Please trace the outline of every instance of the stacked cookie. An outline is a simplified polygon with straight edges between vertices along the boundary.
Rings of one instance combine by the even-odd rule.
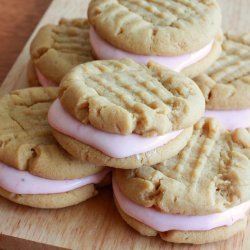
[[[4,122],[0,122],[0,195],[14,202],[32,207],[45,208],[61,208],[77,204],[97,194],[95,185],[103,181],[110,171],[107,167],[100,165],[96,165],[80,161],[75,159],[62,149],[53,137],[47,119],[47,114],[50,104],[57,98],[58,92],[58,88],[45,88],[40,87],[15,91],[1,98],[0,103],[0,120]]]
[[[1,99],[2,117],[8,122],[0,125],[1,134],[0,139],[0,195],[18,203],[43,208],[57,208],[76,204],[96,194],[95,184],[108,182],[105,178],[113,168],[112,182],[116,206],[123,219],[132,227],[143,235],[150,236],[160,235],[162,239],[171,242],[200,244],[227,239],[245,228],[250,207],[249,179],[250,167],[250,147],[249,120],[249,108],[250,38],[249,33],[239,36],[225,35],[222,40],[220,8],[215,0],[172,1],[158,0],[91,0],[88,11],[88,20],[61,20],[58,25],[47,25],[40,30],[31,45],[31,58],[28,69],[28,78],[31,85],[59,85],[59,88],[33,88],[14,92]]]
[[[77,66],[64,77],[59,88],[59,98],[52,105],[49,111],[48,120],[53,129],[53,134],[62,147],[77,159],[91,162],[95,164],[99,163],[115,168],[113,172],[113,184],[114,196],[118,210],[125,221],[143,235],[153,236],[159,233],[162,239],[171,242],[201,244],[226,239],[245,228],[247,220],[246,215],[250,207],[248,187],[249,183],[248,178],[250,167],[249,153],[250,147],[250,133],[245,129],[237,129],[231,132],[224,129],[212,118],[201,119],[204,108],[202,96],[194,82],[188,78],[153,62],[149,62],[146,66],[138,64],[129,59],[90,62]]]
[[[59,88],[59,99],[51,106],[48,118],[56,139],[67,151],[78,159],[87,160],[93,163],[107,165],[111,167],[131,169],[145,165],[158,163],[176,154],[185,146],[191,135],[193,124],[202,117],[205,107],[204,99],[197,85],[190,79],[169,70],[153,62],[143,65],[138,64],[130,59],[122,59],[120,60],[107,60],[91,62],[77,66],[64,77]]]
[[[250,142],[250,133],[245,129],[238,129],[232,132],[227,131],[220,127],[214,119],[207,118],[198,122],[194,127],[193,134],[185,148],[177,155],[159,164],[144,167],[134,170],[116,170],[113,175],[113,186],[115,201],[120,214],[127,223],[143,235],[152,236],[159,234],[163,240],[176,243],[183,243],[202,244],[227,239],[236,233],[245,229],[247,222],[247,213],[250,207],[249,194],[249,184],[250,162],[249,158]]]
[[[87,20],[82,19],[67,20],[62,18],[58,25],[47,25],[41,28],[30,46],[31,58],[28,69],[28,78],[31,86],[40,84],[44,86],[53,85],[58,85],[65,74],[76,65],[89,61],[94,60],[93,53],[97,59],[115,59],[130,58],[139,63],[146,64],[151,60],[177,72],[181,71],[191,77],[196,76],[211,66],[218,57],[221,51],[222,36],[220,27],[221,23],[221,12],[216,0],[206,1],[200,0],[191,2],[181,1],[167,1],[163,0],[155,1],[142,0],[116,1],[111,0],[107,1],[98,0],[90,2],[88,13],[90,28]]]
[[[220,29],[221,21],[221,14],[220,9],[216,0],[203,1],[203,0],[188,1],[142,0],[138,1],[134,0],[108,0],[104,2],[101,0],[92,0],[89,6],[88,14],[90,25],[90,41],[94,51],[99,59],[118,59],[126,57],[131,58],[137,62],[146,64],[148,61],[152,60],[166,67],[176,71],[181,71],[189,76],[195,76],[209,67],[216,59],[219,56],[221,44],[221,33]]]

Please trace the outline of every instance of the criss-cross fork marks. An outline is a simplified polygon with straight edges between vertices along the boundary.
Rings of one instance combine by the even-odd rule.
[[[221,56],[213,66],[209,69],[207,73],[214,81],[218,83],[229,84],[236,80],[249,85],[250,65],[250,38],[243,39],[244,36],[238,39],[234,38],[227,37],[223,44],[223,52]]]
[[[79,65],[63,78],[60,87],[60,98],[65,108],[75,117],[81,121],[88,123],[99,129],[109,132],[121,134],[127,134],[136,133],[141,135],[150,136],[161,135],[173,130],[177,130],[192,126],[201,115],[204,109],[203,100],[202,96],[194,82],[182,75],[177,74],[151,61],[146,65],[137,64],[132,59],[122,59],[120,60],[112,60],[94,61]],[[92,115],[94,113],[99,114],[95,120]],[[127,124],[127,126],[120,128],[120,124]],[[201,105],[194,107],[194,103],[200,103]],[[195,116],[192,112],[192,109],[196,111]],[[119,126],[112,126],[115,124],[119,124]]]
[[[151,24],[147,22],[142,22],[142,20],[140,16],[136,15],[134,15],[125,8],[124,7],[123,9],[121,5],[108,5],[108,6],[105,10],[106,15],[116,23],[118,28],[115,32],[115,36],[123,32],[124,27],[129,27],[130,31],[133,32],[142,31],[151,28],[152,24]]]
[[[132,113],[136,111],[134,107],[139,103],[143,105],[145,109],[155,110],[157,113],[168,114],[174,109],[178,109],[178,103],[183,102],[184,98],[174,96],[171,91],[171,87],[167,88],[162,85],[157,79],[150,75],[150,71],[145,67],[138,65],[134,68],[128,65],[113,61],[111,67],[110,62],[103,63],[95,62],[83,65],[82,76],[87,87],[94,89],[99,96],[104,96],[111,102],[124,108]]]
[[[202,17],[202,15],[208,6],[201,1],[192,1],[192,2],[184,0],[172,1],[150,0],[146,1],[126,0],[119,0],[119,3],[125,7],[131,12],[135,13],[143,18],[144,20],[157,26],[171,26],[177,28],[184,24],[182,23],[188,22],[192,22],[194,18],[198,16]]]
[[[250,184],[249,178],[250,158],[250,133],[245,129],[239,129],[230,132],[222,129],[214,119],[208,118],[199,121],[194,127],[193,135],[182,151],[177,155],[163,162],[153,166],[144,166],[135,170],[128,170],[118,175],[123,176],[120,180],[123,187],[126,184],[125,194],[129,197],[134,197],[147,207],[154,207],[167,213],[191,215],[205,215],[225,210],[248,200],[250,196],[249,188]]]
[[[196,200],[198,195],[212,210],[217,202],[222,206],[229,206],[235,202],[237,203],[241,197],[240,191],[242,187],[242,180],[243,176],[248,174],[248,170],[250,165],[249,148],[250,147],[240,141],[241,136],[236,136],[243,132],[232,132],[222,131],[214,120],[207,119],[201,121],[195,125],[193,134],[190,140],[186,146],[179,154],[164,162],[151,167],[147,167],[134,171],[133,178],[140,178],[144,180],[149,181],[154,184],[156,189],[152,194],[152,198],[156,203],[160,201],[163,202],[162,196],[158,197],[157,189],[165,190],[165,195],[169,197],[182,197],[183,194],[192,203],[192,199]],[[173,183],[181,189],[167,190],[172,187]],[[169,206],[166,204],[154,204],[157,206]],[[249,133],[245,129],[244,134]],[[246,135],[250,138],[250,134]],[[167,194],[171,191],[171,195]]]
[[[185,185],[194,186],[191,188],[197,188],[202,180],[204,176],[210,172],[211,168],[209,161],[210,155],[214,153],[215,144],[219,137],[219,129],[213,129],[208,127],[212,125],[207,122],[201,121],[195,125],[194,131],[191,139],[183,150],[179,154],[168,161],[161,164],[155,166],[155,169],[159,170],[167,176],[176,180],[181,179]],[[213,178],[210,180],[213,181]]]
[[[81,23],[80,22],[76,23],[72,22],[66,22],[68,23],[63,22],[57,26],[55,26],[52,30],[52,38],[54,42],[53,43],[52,47],[56,50],[65,53],[71,53],[76,54],[80,56],[88,58],[92,58],[91,52],[91,48],[89,38],[89,27],[86,21]]]

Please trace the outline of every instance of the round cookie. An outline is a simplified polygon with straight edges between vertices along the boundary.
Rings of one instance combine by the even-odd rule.
[[[200,88],[206,100],[206,108],[210,110],[231,110],[250,109],[250,33],[246,33],[238,36],[227,34],[225,34],[224,40],[222,46],[222,53],[218,60],[204,73],[194,78],[194,80]]]
[[[104,39],[118,48],[138,54],[149,55],[161,55],[172,56],[184,54],[199,50],[214,38],[220,29],[221,21],[221,13],[217,1],[213,0],[206,1],[202,0],[198,0],[191,2],[181,1],[175,2],[160,0],[156,1],[146,0],[139,1],[131,0],[108,0],[104,2],[101,0],[92,0],[89,5],[88,14],[90,23]]]
[[[152,62],[146,66],[138,64],[129,59],[117,60],[95,61],[77,66],[65,76],[60,86],[58,105],[52,105],[49,114],[49,122],[53,129],[55,138],[68,152],[78,159],[84,160],[88,159],[89,162],[102,164],[106,162],[108,166],[126,168],[136,168],[146,164],[155,164],[176,154],[185,146],[192,133],[192,126],[204,113],[204,101],[201,93],[196,85],[189,78],[166,69],[159,65]],[[138,151],[138,147],[143,147],[150,142],[146,140],[158,140],[173,134],[171,139],[158,144],[144,150]],[[122,152],[130,150],[130,154],[123,154],[115,155],[111,152],[105,152],[106,148],[114,147],[113,143],[118,146],[115,150]],[[81,128],[91,130],[87,136],[92,137],[88,142],[80,134]],[[145,145],[135,146],[138,141]],[[63,124],[70,124],[67,128]],[[93,144],[97,139],[97,143]]]
[[[83,64],[76,67],[65,76],[59,87],[59,98],[64,109],[76,119],[85,124],[89,124],[98,129],[106,132],[126,135],[134,133],[144,136],[152,136],[161,135],[172,131],[189,127],[199,120],[203,114],[204,110],[204,99],[199,89],[192,80],[182,75],[169,70],[153,62],[149,63],[145,66],[128,59],[112,60],[95,61]]]
[[[86,185],[77,186],[75,182],[82,182],[89,178],[96,176],[100,179],[100,175],[106,176],[107,169],[103,166],[90,164],[91,163],[76,160],[60,147],[52,135],[50,126],[47,121],[47,113],[50,105],[58,97],[58,88],[53,87],[49,88],[36,87],[31,89],[26,89],[14,91],[10,94],[3,96],[0,101],[0,140],[0,195],[10,200],[20,204],[41,208],[58,208],[70,206],[81,202],[97,194],[95,187],[94,182],[86,182]],[[44,188],[49,189],[48,184],[54,190],[55,186],[69,185],[69,181],[72,186],[65,191],[45,193]],[[46,183],[40,186],[35,182]],[[25,187],[30,189],[25,191]],[[11,176],[11,181],[8,180]]]
[[[250,146],[250,135],[247,129],[237,129],[231,132],[222,129],[214,119],[206,118],[198,122],[194,127],[193,135],[184,149],[177,155],[159,164],[151,166],[146,166],[133,170],[114,170],[113,178],[114,195],[117,207],[125,221],[141,234],[149,236],[155,236],[159,233],[162,239],[170,242],[200,244],[226,239],[245,229],[247,222],[246,214],[250,207],[249,177],[250,171],[250,162],[249,158]]]
[[[61,19],[57,25],[49,24],[42,27],[38,32],[31,44],[30,51],[31,59],[28,65],[28,70],[27,74],[29,83],[32,86],[42,85],[45,86],[59,85],[62,78],[65,74],[75,66],[82,63],[94,60],[91,47],[89,41],[89,25],[87,19],[73,19],[69,20],[65,19]]]
[[[99,59],[120,59],[123,57],[130,57],[140,63],[145,60],[145,64],[150,60],[156,61],[167,67],[177,71],[183,70],[184,73],[192,77],[202,72],[210,66],[219,56],[221,49],[221,37],[220,32],[221,18],[221,14],[219,6],[216,0],[211,0],[207,1],[199,0],[190,2],[182,1],[177,2],[160,0],[155,1],[147,0],[140,1],[130,0],[108,0],[104,2],[101,0],[92,0],[89,5],[88,16],[91,27],[91,44],[95,53]],[[187,65],[182,65],[184,61],[190,61]],[[105,51],[100,49],[105,46]],[[148,59],[144,58],[148,55]],[[174,65],[179,61],[176,66]]]

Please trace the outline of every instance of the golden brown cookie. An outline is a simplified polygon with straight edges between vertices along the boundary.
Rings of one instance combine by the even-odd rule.
[[[182,72],[187,76],[194,77],[202,73],[212,65],[220,55],[221,49],[222,38],[220,26],[221,22],[221,15],[219,7],[216,0],[202,1],[204,0],[187,1],[143,0],[139,1],[135,0],[108,0],[103,2],[102,0],[92,0],[89,5],[88,14],[90,25],[90,43],[97,58],[101,60],[130,58],[139,63],[146,64],[150,61],[154,61],[165,67],[173,70],[177,72]]]
[[[89,164],[91,163],[76,160],[60,147],[52,135],[50,127],[47,121],[47,114],[49,107],[58,94],[58,88],[47,88],[37,87],[37,88],[18,90],[2,97],[0,101],[0,135],[0,162],[5,166],[0,168],[1,175],[5,174],[3,168],[14,169],[19,173],[28,173],[36,177],[40,177],[46,180],[56,180],[60,181],[67,180],[73,180],[98,174],[104,170],[104,166]],[[48,194],[16,194],[6,190],[2,187],[0,193],[5,197],[15,202],[26,205],[44,208],[53,208],[64,207],[76,204],[92,196],[97,193],[93,184],[91,184],[64,193]],[[0,177],[0,188],[2,182]]]
[[[63,76],[71,69],[78,64],[94,60],[89,41],[89,25],[87,19],[73,19],[69,20],[65,19],[61,19],[57,25],[49,24],[41,28],[32,42],[30,47],[31,61],[30,63],[34,66],[28,65],[28,79],[31,86],[34,86],[34,79],[37,74],[35,68],[49,81],[55,84],[59,84]]]
[[[250,108],[250,33],[246,33],[239,36],[226,34],[222,46],[222,53],[219,59],[203,74],[197,76],[194,80],[200,88],[203,93],[206,100],[206,108],[209,109],[225,110],[232,109],[243,109]]]
[[[136,204],[143,208],[154,208],[154,211],[159,211],[164,214],[196,217],[212,215],[218,213],[224,213],[233,208],[237,211],[247,211],[250,207],[250,194],[249,190],[250,180],[250,135],[248,130],[244,129],[237,129],[231,132],[222,129],[214,119],[206,118],[198,122],[194,127],[193,135],[183,150],[177,155],[159,164],[152,166],[146,166],[133,170],[120,170],[116,169],[114,172],[114,181],[122,194],[134,204]],[[187,231],[173,229],[166,232],[157,230],[142,222],[142,219],[132,218],[129,214],[124,211],[124,204],[119,203],[119,198],[116,202],[119,210],[122,216],[129,224],[143,235],[154,236],[159,233],[162,238],[167,241],[179,243],[186,243],[201,244],[229,238],[246,227],[246,221],[245,212],[240,212],[244,214],[234,221],[234,212],[227,218],[232,218],[233,225],[228,226],[214,227],[209,230]]]
[[[150,136],[161,135],[172,131],[190,127],[202,117],[204,110],[204,99],[199,89],[192,80],[182,75],[169,70],[153,62],[148,63],[146,66],[136,63],[129,59],[122,59],[120,60],[108,60],[96,61],[83,64],[76,67],[65,76],[60,85],[59,92],[59,96],[61,103],[65,110],[78,120],[84,124],[89,124],[98,129],[107,132],[127,135],[133,133],[145,136]]]
[[[177,2],[176,1],[154,0],[143,0],[139,1],[133,0],[92,0],[89,5],[88,14],[90,23],[102,38],[117,48],[137,54],[148,55],[174,56],[188,53],[199,50],[209,43],[213,39],[214,39],[220,28],[221,22],[221,15],[218,3],[214,0],[205,1],[205,0],[186,1],[182,0]]]
[[[79,65],[70,71],[62,80],[59,90],[59,98],[52,106],[49,112],[49,122],[53,129],[53,134],[62,147],[76,158],[96,164],[106,164],[111,167],[130,169],[141,167],[145,164],[155,164],[175,155],[185,146],[191,135],[193,124],[200,119],[204,111],[204,100],[201,92],[192,80],[182,75],[169,70],[155,63],[151,62],[146,65],[138,64],[128,58],[119,60],[107,60],[91,62]]]

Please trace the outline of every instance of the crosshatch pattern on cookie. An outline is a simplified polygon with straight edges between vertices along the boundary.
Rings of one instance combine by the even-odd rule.
[[[250,184],[250,133],[245,129],[237,129],[233,132],[229,132],[220,128],[214,119],[208,118],[206,120],[202,120],[195,125],[193,134],[190,140],[184,149],[177,155],[162,163],[152,166],[146,166],[133,170],[120,171],[116,170],[117,183],[124,194],[137,203],[147,207],[155,207],[166,213],[192,215],[202,215],[220,212],[248,200],[250,196],[249,188]],[[136,195],[134,190],[137,190]]]
[[[205,74],[202,74],[194,79],[204,94],[206,100],[207,108],[216,109],[237,109],[250,108],[250,33],[247,33],[240,36],[225,34],[225,39],[222,46],[223,49],[220,58],[209,68]]]
[[[65,19],[61,19],[58,25],[54,25],[50,24],[42,27],[32,42],[30,50],[32,62],[29,66],[28,71],[28,77],[30,85],[37,85],[36,73],[33,68],[38,69],[43,76],[57,84],[59,84],[63,76],[76,65],[86,62],[91,61],[95,59],[93,55],[89,39],[89,27],[87,19],[73,19],[69,20]]]
[[[92,59],[91,47],[89,40],[89,25],[87,20],[81,19],[72,19],[74,20],[61,19],[58,25],[47,25],[40,30],[41,35],[38,35],[38,37],[33,43],[31,47],[31,53],[33,58],[37,59],[45,53],[50,49],[53,49],[60,52],[65,53],[73,53],[77,54],[82,58],[82,62],[87,61]],[[44,36],[45,41],[41,40],[40,36]],[[46,37],[43,35],[47,35]]]
[[[205,1],[201,0],[189,1],[182,0],[176,1],[152,0],[144,0],[140,1],[132,0],[92,0],[90,4],[88,14],[90,22],[101,36],[116,47],[138,54],[153,55],[177,55],[192,52],[202,48],[214,38],[219,29],[221,17],[217,2],[213,0]],[[207,31],[205,35],[202,29]]]
[[[52,47],[57,50],[66,53],[77,53],[78,55],[85,56],[87,61],[92,59],[92,57],[91,48],[89,40],[89,26],[87,20],[83,21],[79,20],[75,20],[69,21],[71,20],[62,19],[59,24],[59,26],[55,26],[53,30],[53,35],[54,43]]]
[[[122,134],[129,134],[133,132],[144,135],[152,135],[163,134],[170,131],[192,126],[201,116],[204,108],[204,100],[196,85],[189,79],[166,69],[152,62],[146,66],[140,65],[128,59],[124,59],[119,61],[113,60],[101,61],[97,61],[81,65],[75,68],[68,74],[64,78],[60,86],[60,92],[59,94],[63,107],[76,118],[85,124],[89,123],[98,129],[110,132]]]
[[[137,14],[147,21],[155,25],[160,26],[169,26],[177,28],[177,29],[184,25],[184,22],[191,23],[195,21],[196,16],[201,17],[206,10],[208,6],[200,1],[191,1],[193,2],[183,0],[179,1],[165,1],[153,0],[143,1],[129,0],[131,1],[123,0],[118,0],[119,3],[128,9],[132,12]]]

